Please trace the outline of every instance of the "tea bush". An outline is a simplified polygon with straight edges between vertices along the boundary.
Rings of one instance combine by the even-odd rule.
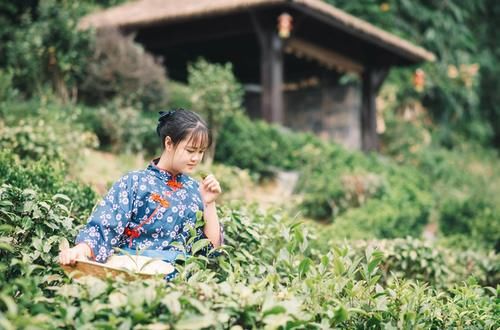
[[[472,276],[483,286],[489,286],[494,287],[500,283],[499,271],[500,263],[500,256],[492,251],[488,254],[469,250],[444,248],[438,244],[408,237],[389,240],[352,241],[351,245],[354,249],[350,251],[353,255],[362,253],[369,245],[384,253],[384,260],[380,266],[382,278],[385,282],[403,278],[428,283],[433,286],[442,288],[465,281]]]
[[[39,160],[43,158],[50,160],[65,160],[71,165],[78,163],[78,159],[70,156],[80,153],[87,148],[95,148],[98,144],[96,136],[91,132],[85,129],[79,119],[79,114],[83,108],[63,105],[52,99],[53,95],[49,93],[42,98],[34,98],[29,101],[13,100],[6,102],[0,102],[0,147],[14,151],[18,157],[24,160]]]
[[[53,256],[57,254],[60,237],[75,236],[78,222],[71,215],[71,200],[65,195],[59,194],[53,195],[49,200],[35,190],[28,188],[23,190],[4,183],[0,188],[0,193],[2,220],[2,230],[7,239],[3,242],[10,246],[6,259],[13,262],[15,257],[20,262],[27,265],[40,264],[47,267],[46,271],[52,271],[57,266],[53,264]],[[13,267],[8,270],[6,278],[15,278],[19,267]]]
[[[216,260],[203,257],[190,258],[181,268],[178,278],[167,284],[161,279],[136,280],[128,282],[119,277],[102,280],[90,278],[77,282],[67,281],[49,260],[56,256],[54,228],[43,228],[51,237],[40,244],[34,228],[48,225],[37,223],[38,215],[33,210],[41,206],[41,216],[46,216],[45,210],[52,210],[51,219],[65,229],[59,234],[73,236],[74,230],[67,231],[70,222],[64,210],[53,201],[39,200],[31,193],[3,185],[1,197],[1,213],[2,226],[7,220],[11,226],[26,226],[26,222],[15,221],[16,217],[34,217],[33,225],[23,232],[24,238],[31,234],[31,241],[6,231],[14,244],[12,249],[0,244],[2,256],[6,253],[16,256],[9,261],[19,266],[17,273],[10,271],[0,275],[3,279],[0,296],[0,320],[5,329],[16,328],[36,324],[39,328],[64,327],[75,328],[116,327],[125,328],[185,329],[206,328],[222,329],[257,328],[295,328],[322,329],[338,327],[345,328],[416,328],[448,328],[465,327],[494,329],[497,321],[494,300],[499,290],[480,287],[473,280],[449,286],[445,292],[421,283],[398,278],[388,284],[381,282],[380,264],[384,262],[384,254],[368,247],[360,254],[352,253],[348,246],[330,245],[328,253],[321,253],[308,244],[315,239],[307,224],[301,224],[276,212],[263,214],[255,210],[237,209],[219,209],[220,215],[227,229],[227,244],[223,249],[228,257],[220,257]],[[39,264],[35,267],[16,261],[26,251],[25,258]],[[30,208],[14,208],[12,200],[20,205],[31,201]],[[1,258],[0,266],[5,267],[7,258]],[[45,259],[37,254],[45,250]]]
[[[60,161],[58,162],[54,161],[50,162],[43,160],[36,162],[25,161],[22,163],[16,159],[16,155],[11,150],[4,150],[0,152],[0,184],[6,184],[21,190],[29,189],[49,200],[54,195],[64,195],[72,201],[69,209],[72,215],[84,216],[88,215],[96,200],[96,195],[90,186],[86,186],[66,179],[67,174],[66,165]]]
[[[422,112],[418,117],[406,117],[402,115],[389,116],[388,127],[392,128],[384,135],[384,149],[400,163],[407,167],[411,167],[423,174],[432,182],[433,213],[438,224],[440,232],[448,236],[453,235],[461,235],[469,244],[480,245],[487,249],[500,247],[500,230],[497,219],[500,212],[499,184],[500,172],[497,152],[480,146],[474,143],[464,141],[456,145],[451,149],[443,148],[435,143],[435,137],[441,129],[424,123],[428,120]],[[427,136],[427,143],[421,143],[422,139],[410,134],[406,137],[393,133],[402,131],[411,132],[420,132],[418,136]],[[401,146],[401,140],[406,140],[409,145]]]
[[[257,178],[265,178],[271,176],[276,169],[297,169],[301,163],[301,148],[311,140],[316,140],[309,135],[305,134],[295,134],[277,126],[273,126],[261,121],[253,121],[243,114],[236,114],[225,120],[221,130],[215,156],[215,161],[242,168],[249,170]]]
[[[80,118],[87,130],[94,132],[99,140],[99,144],[102,149],[118,153],[141,153],[149,156],[158,154],[160,147],[160,142],[156,133],[157,115],[152,113],[145,113],[133,107],[126,105],[121,101],[117,99],[97,108],[87,108],[81,112]]]
[[[301,177],[298,184],[298,191],[304,194],[304,200],[300,208],[309,216],[322,219],[329,219],[334,222],[339,232],[353,238],[370,237],[403,237],[407,235],[420,235],[423,226],[427,223],[432,203],[428,180],[425,176],[410,167],[399,166],[390,160],[380,156],[365,156],[359,153],[349,152],[337,146],[327,146],[312,151],[309,155],[303,150],[308,159],[301,170]]]

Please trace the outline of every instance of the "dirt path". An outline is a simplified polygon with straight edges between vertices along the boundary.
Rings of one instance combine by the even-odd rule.
[[[147,166],[148,160],[144,160],[141,155],[117,155],[107,152],[92,150],[87,150],[81,154],[81,164],[72,175],[85,183],[89,184],[95,189],[98,194],[103,195],[107,192],[109,186],[127,172],[133,170],[144,168]],[[233,198],[239,200],[244,200],[245,202],[258,204],[261,208],[265,209],[276,206],[285,208],[295,202],[297,196],[292,194],[298,179],[298,174],[295,172],[278,172],[275,179],[260,185],[255,185],[239,187],[234,187],[235,192]]]
[[[292,195],[298,180],[298,172],[286,172],[282,171],[277,173],[275,179],[254,187],[245,191],[245,200],[251,203],[256,203],[264,209],[271,207],[277,207],[275,206],[286,208],[295,203],[298,196]]]

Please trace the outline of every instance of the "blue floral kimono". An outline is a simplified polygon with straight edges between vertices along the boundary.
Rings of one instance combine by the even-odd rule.
[[[198,182],[183,173],[173,176],[168,172],[155,166],[158,160],[154,160],[145,170],[135,171],[126,174],[115,183],[104,198],[96,207],[85,226],[76,237],[76,244],[86,242],[92,250],[95,261],[103,263],[114,253],[113,247],[118,247],[127,251],[141,250],[140,254],[145,256],[158,257],[171,263],[180,254],[190,254],[193,243],[200,239],[205,238],[202,227],[195,228],[197,211],[203,211],[203,205]],[[206,254],[214,246],[211,244],[201,251]],[[194,232],[196,236],[194,240],[189,241]],[[223,230],[221,224],[221,244],[223,237]]]

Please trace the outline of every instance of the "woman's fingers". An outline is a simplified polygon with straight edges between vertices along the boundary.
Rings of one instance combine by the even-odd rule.
[[[74,248],[69,248],[71,249],[67,249],[60,251],[59,256],[59,263],[65,265],[70,264],[74,264],[78,258],[82,257],[80,252],[79,250]]]
[[[210,175],[205,178],[203,182],[204,186],[209,190],[212,192],[221,192],[220,184],[211,173]]]
[[[213,192],[221,192],[221,190],[220,185],[216,182],[211,184],[208,187],[209,190]]]

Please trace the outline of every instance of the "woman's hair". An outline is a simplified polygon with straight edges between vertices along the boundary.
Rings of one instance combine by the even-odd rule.
[[[212,142],[212,138],[207,125],[203,119],[196,113],[192,111],[180,108],[166,112],[160,112],[160,117],[158,120],[157,133],[160,137],[162,149],[165,147],[165,139],[168,135],[176,147],[179,143],[188,137],[190,141],[194,141],[200,148],[208,148]]]

